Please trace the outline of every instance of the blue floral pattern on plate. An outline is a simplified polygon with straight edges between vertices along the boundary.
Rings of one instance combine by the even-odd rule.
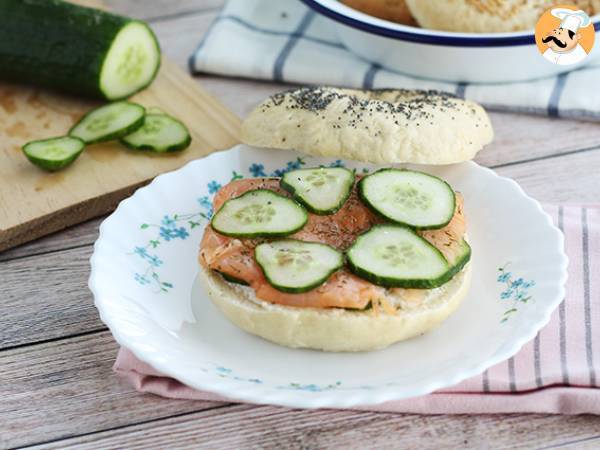
[[[497,282],[504,284],[505,288],[500,294],[500,300],[507,302],[511,302],[511,306],[504,311],[501,320],[502,323],[508,321],[511,316],[518,311],[517,305],[522,304],[526,304],[534,298],[529,293],[529,289],[535,286],[535,280],[529,280],[527,281],[520,277],[515,279],[511,271],[508,270],[509,262],[502,267],[498,268],[499,274],[497,278]]]

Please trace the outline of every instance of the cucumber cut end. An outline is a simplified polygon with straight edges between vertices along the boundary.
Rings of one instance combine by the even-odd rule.
[[[47,171],[54,171],[59,170],[71,164],[81,153],[85,147],[85,142],[78,138],[69,136],[64,136],[41,140],[33,141],[26,144],[22,149],[26,157],[35,165]]]
[[[100,75],[100,89],[107,100],[116,100],[128,97],[149,85],[157,74],[160,64],[160,50],[157,39],[149,26],[142,22],[132,21],[120,30],[115,37],[103,63]]]

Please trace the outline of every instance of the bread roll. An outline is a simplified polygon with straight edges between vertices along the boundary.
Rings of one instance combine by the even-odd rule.
[[[312,155],[334,157],[384,164],[393,163],[448,164],[471,160],[480,149],[493,139],[493,131],[490,121],[484,109],[476,103],[457,98],[451,94],[433,91],[383,89],[379,90],[356,90],[325,87],[306,87],[273,95],[259,105],[242,124],[241,138],[244,143],[254,146],[295,150]]]
[[[565,4],[574,5],[583,10],[591,16],[600,12],[600,0],[575,0],[568,2],[557,0],[447,0],[443,1],[435,0],[406,0],[408,7],[420,26],[426,28],[446,31],[483,33],[506,32],[534,29],[537,22],[542,14],[547,10],[555,6]]]
[[[391,289],[386,300],[400,307],[395,315],[373,310],[355,311],[337,308],[309,308],[291,307],[274,304],[257,299],[252,288],[225,281],[220,275],[201,266],[199,274],[199,279],[210,299],[230,321],[243,330],[280,345],[295,348],[306,348],[326,351],[347,352],[367,351],[384,348],[396,342],[420,335],[436,327],[458,308],[470,285],[471,271],[469,263],[462,271],[441,287],[430,290],[422,290],[422,298],[404,298],[399,294],[393,294]]]

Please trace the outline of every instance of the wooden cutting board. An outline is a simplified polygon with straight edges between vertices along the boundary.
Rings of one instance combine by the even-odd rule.
[[[101,103],[82,100],[35,88],[0,82],[0,251],[111,211],[124,198],[160,173],[177,169],[189,161],[236,144],[240,119],[200,88],[197,82],[163,56],[163,62],[157,78],[150,88],[131,99],[147,107],[154,106],[174,115],[186,123],[192,135],[192,144],[185,152],[163,155],[128,150],[117,143],[96,144],[87,148],[71,166],[57,173],[47,173],[32,165],[22,153],[21,146],[28,141],[62,135],[87,111]]]

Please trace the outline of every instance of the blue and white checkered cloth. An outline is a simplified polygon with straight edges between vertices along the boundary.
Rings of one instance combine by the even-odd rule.
[[[570,118],[600,121],[600,66],[590,66],[558,76],[533,81],[507,84],[474,84],[441,82],[419,79],[387,70],[358,58],[341,44],[327,18],[319,16],[298,0],[229,0],[210,27],[190,60],[190,69],[194,74],[207,73],[278,81],[299,84],[319,84],[360,88],[412,88],[445,90],[477,102],[492,110],[520,112]]]

